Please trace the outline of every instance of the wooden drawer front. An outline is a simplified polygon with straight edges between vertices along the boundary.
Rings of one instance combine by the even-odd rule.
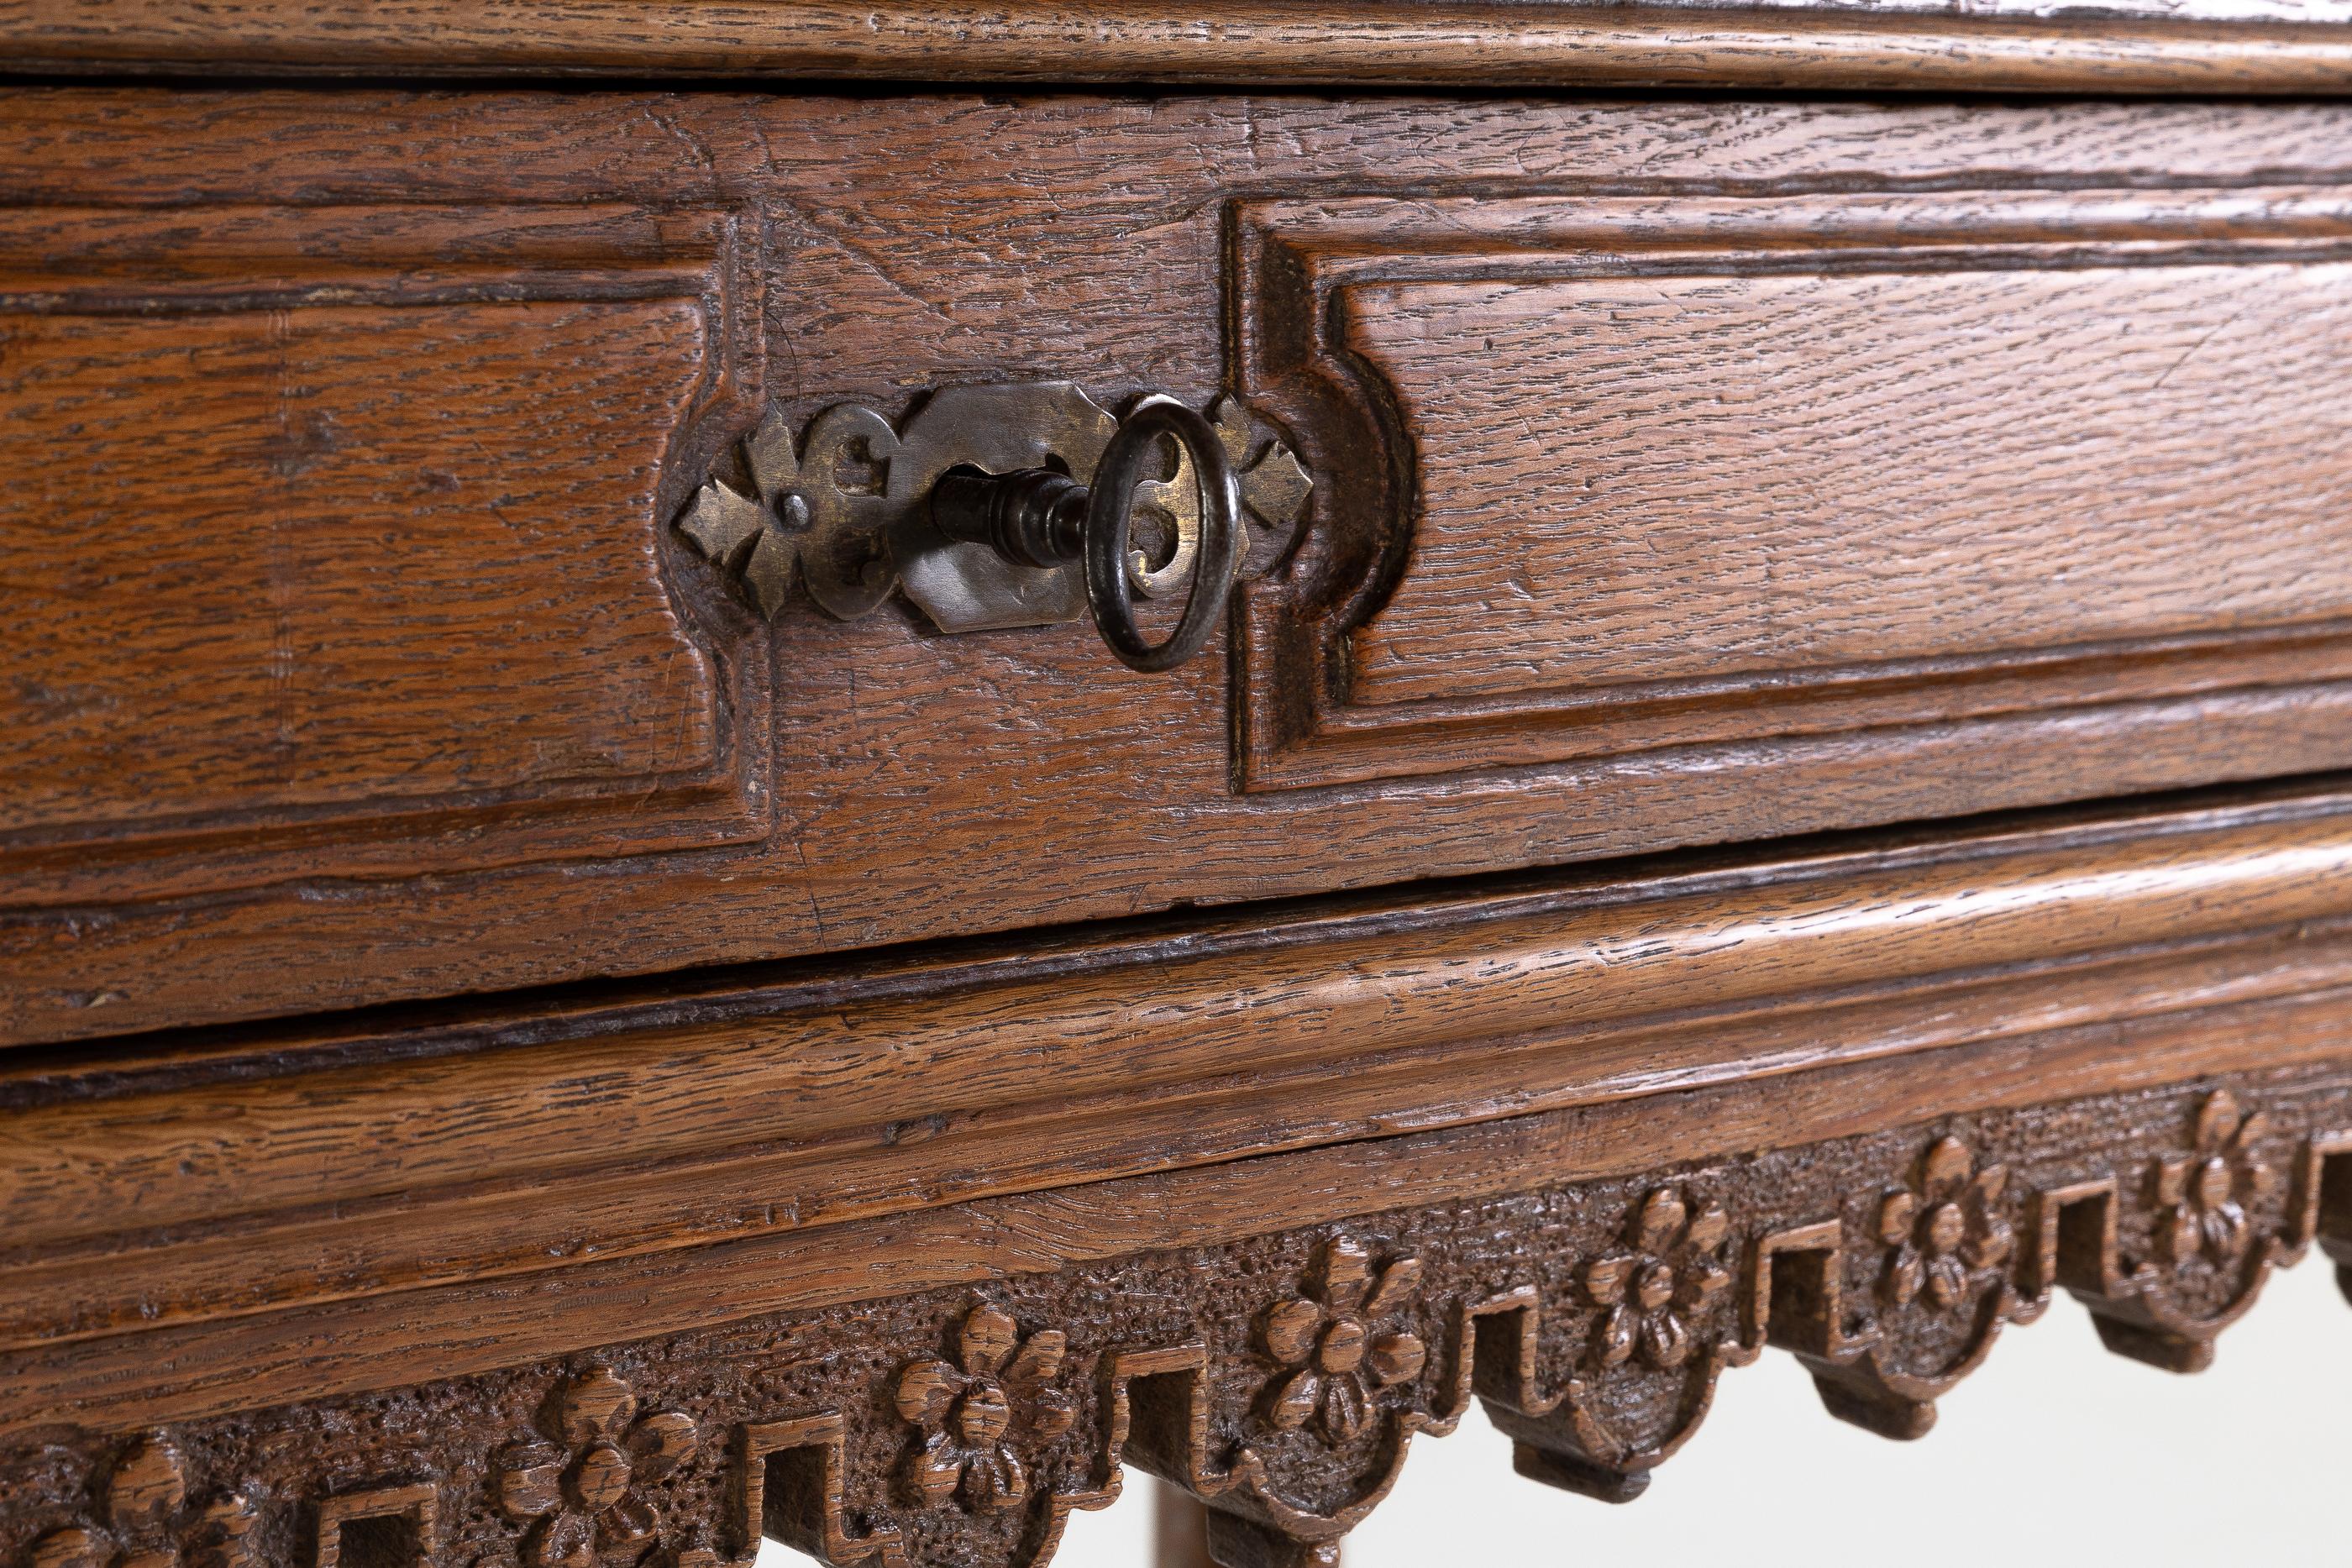
[[[713,966],[2352,768],[2347,491],[2352,477],[2352,110],[2322,105],[1990,107],[1373,99],[120,89],[0,90],[0,1041],[41,1040]],[[1268,531],[1211,652],[1162,675],[1122,670],[1087,622],[941,634],[902,593],[842,620],[801,591],[747,592],[742,560],[682,529],[708,485],[751,486],[745,441],[862,406],[887,438],[846,466],[798,453],[795,482],[877,494],[934,391],[1059,378],[1111,409],[1147,390],[1247,413],[1255,464],[1280,440],[1314,480],[1296,535]]]
[[[0,874],[32,899],[231,885],[288,873],[477,868],[578,850],[601,818],[655,847],[739,841],[765,828],[746,792],[746,744],[726,693],[731,674],[681,616],[658,572],[656,482],[673,436],[725,388],[730,348],[720,291],[730,224],[583,208],[554,221],[526,210],[261,209],[221,205],[141,214],[20,211],[0,217],[0,540],[10,571],[9,681],[0,687]]]
[[[1262,788],[1559,760],[2246,691],[2346,673],[2352,528],[2352,204],[2332,191],[2141,194],[1331,202],[1251,208],[1271,319],[1326,321],[1323,342],[1302,353],[1268,339],[1258,363],[1270,401],[1296,400],[1303,423],[1338,384],[1391,467],[1366,529],[1395,543],[1314,651],[1321,667],[1270,664],[1265,683],[1325,693],[1314,719],[1268,734],[1249,758]],[[2227,707],[2179,714],[2181,726],[2228,722]]]

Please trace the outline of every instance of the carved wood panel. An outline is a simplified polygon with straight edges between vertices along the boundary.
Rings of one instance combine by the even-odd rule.
[[[0,214],[0,242],[18,256],[0,283],[9,376],[0,387],[0,544],[10,555],[16,677],[0,694],[0,886],[18,901],[222,889],[282,875],[467,868],[612,851],[617,831],[639,852],[749,841],[765,830],[768,747],[763,651],[715,646],[708,625],[664,581],[665,471],[757,388],[757,266],[738,218],[604,205],[575,208],[231,207]]]
[[[2352,1080],[2340,1064],[1962,1115],[1766,1153],[1687,1161],[1629,1175],[1369,1212],[1330,1224],[1227,1238],[799,1313],[758,1316],[480,1374],[152,1427],[137,1411],[44,1432],[0,1457],[0,1554],[48,1568],[131,1560],[248,1563],[586,1563],[601,1559],[701,1566],[746,1559],[762,1531],[833,1563],[975,1565],[1044,1562],[1071,1511],[1110,1502],[1127,1464],[1177,1480],[1213,1505],[1212,1545],[1228,1565],[1309,1562],[1384,1497],[1415,1437],[1447,1434],[1475,1396],[1515,1442],[1522,1473],[1612,1500],[1632,1498],[1702,1421],[1718,1375],[1775,1345],[1805,1360],[1832,1413],[1892,1437],[1916,1436],[2006,1325],[2032,1322],[2062,1290],[2088,1305],[2109,1348],[2179,1371],[2204,1365],[2216,1333],[2247,1311],[2268,1272],[2316,1240],[2352,1266]]]
[[[1904,731],[2034,711],[2137,716],[2149,742],[2231,722],[2207,697],[2256,706],[2345,676],[2352,585],[2336,572],[2347,491],[2335,458],[2352,439],[2335,392],[2352,324],[2340,308],[2352,210],[2334,190],[2282,187],[2262,192],[1680,194],[1274,201],[1242,205],[1245,385],[1331,444],[1320,462],[1354,476],[1306,584],[1312,630],[1262,611],[1243,765],[1255,788],[1293,787],[1536,763],[1594,762],[1692,746],[1744,768],[1757,742],[1853,734],[1896,768]],[[2068,748],[2064,735],[1997,742],[2014,758]]]

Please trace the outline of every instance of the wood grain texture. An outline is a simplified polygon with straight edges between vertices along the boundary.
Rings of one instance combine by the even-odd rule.
[[[2322,289],[2344,229],[2345,111],[2323,107],[1917,106],[14,89],[0,98],[6,303],[30,333],[76,319],[173,321],[170,332],[232,332],[231,318],[352,309],[355,287],[422,320],[704,320],[700,380],[667,434],[636,433],[565,467],[580,492],[565,549],[526,591],[496,478],[533,474],[536,421],[567,419],[564,397],[531,395],[498,417],[520,440],[480,450],[470,419],[401,423],[299,482],[362,486],[356,517],[440,517],[451,568],[476,548],[499,593],[358,591],[341,557],[304,569],[334,590],[295,647],[423,648],[459,625],[447,694],[384,686],[386,740],[374,783],[352,772],[369,721],[330,702],[309,731],[319,753],[248,773],[240,803],[201,820],[64,841],[26,828],[8,854],[0,917],[0,1039],[29,1041],[773,958],[2352,766],[2352,694],[2320,622],[2275,619],[2336,570],[2325,527],[2298,535],[2265,514],[2325,515],[2329,364],[2296,358],[2288,333],[2214,340],[2214,367],[2319,378],[2305,399],[2273,399],[2254,432],[2313,434],[2311,460],[2217,488],[2200,538],[2263,540],[2202,589],[2158,555],[2100,563],[2147,599],[2138,651],[1843,688],[1827,707],[1717,694],[1663,726],[1641,716],[1593,746],[1591,716],[1533,712],[1519,701],[1361,738],[1331,729],[1319,776],[1240,795],[1257,737],[1306,732],[1328,705],[1315,639],[1391,585],[1391,467],[1409,441],[1370,445],[1344,401],[1274,402],[1322,476],[1307,546],[1279,575],[1251,585],[1276,631],[1311,625],[1304,650],[1267,641],[1265,618],[1213,658],[1151,681],[1111,668],[1087,627],[927,636],[902,605],[849,625],[788,607],[772,625],[667,526],[771,402],[791,420],[854,399],[898,417],[926,389],[1067,374],[1108,402],[1145,389],[1207,404],[1223,385],[1257,384],[1269,329],[1311,323],[1279,302],[1244,225],[1328,235],[1382,287],[1452,283],[1432,251],[1564,287],[1548,269],[1607,246],[1738,250],[1754,241],[1834,293],[1861,249],[1900,256],[1911,287],[1964,291],[1963,277],[2017,279],[2009,316],[1984,319],[2017,344],[2032,325],[2088,320],[2070,286],[2116,294],[2185,332],[2223,297]],[[153,527],[250,577],[261,531],[224,527],[163,470],[107,468]],[[690,372],[635,343],[532,361],[529,374],[671,393]],[[463,737],[484,788],[412,798],[434,744],[418,716]],[[40,535],[43,573],[103,579],[114,556],[102,530]],[[694,654],[662,674],[585,652],[631,624]],[[1937,625],[1938,600],[1903,621],[1911,648],[2053,602],[2045,593]],[[272,691],[277,628],[241,649],[215,697]],[[560,676],[519,729],[508,711],[533,695],[497,649],[548,649]],[[614,774],[599,726],[623,725],[625,772],[686,753],[720,758],[684,773]],[[1885,352],[1892,379],[1928,354],[1923,306]],[[1429,235],[1358,228],[1366,205],[1423,214]],[[350,794],[287,805],[283,778],[341,779]],[[275,429],[270,386],[239,394],[248,433]],[[467,486],[462,517],[413,476],[422,467]],[[8,650],[38,672],[83,655],[45,643]],[[1995,481],[1954,460],[1964,493],[2009,507]],[[2210,429],[2176,432],[2171,450],[2210,452]],[[124,744],[94,718],[74,745]],[[32,422],[31,440],[62,431],[62,413]]]
[[[2329,190],[2278,187],[2264,192],[1945,193],[1270,201],[1241,209],[1245,390],[1324,437],[1326,465],[1389,458],[1333,506],[1355,525],[1323,528],[1292,602],[1255,600],[1241,762],[1252,789],[1294,788],[1826,734],[2274,688],[2342,667],[2347,649],[2325,574],[2273,557],[2331,517],[2341,423],[2253,392],[2332,366],[2328,305],[2352,215]],[[2233,371],[2230,344],[2300,367]],[[2242,595],[2268,559],[2276,594],[2263,609]],[[2009,736],[2011,763],[2035,768],[2033,742]],[[2268,308],[2278,324],[2256,340],[2234,335]]]
[[[1786,1348],[1844,1420],[1912,1437],[2003,1331],[2074,1293],[2113,1351],[2185,1372],[2314,1241],[2352,1272],[2352,799],[2316,772],[2352,768],[2352,583],[2344,576],[2352,109],[1256,99],[44,89],[0,89],[0,525],[16,613],[0,624],[0,1557],[41,1568],[744,1565],[764,1533],[833,1564],[1029,1565],[1139,1464],[1200,1499],[1220,1568],[1328,1567],[1406,1456],[1482,1397],[1530,1478],[1624,1501],[1691,1436],[1723,1371]],[[2126,20],[1819,11],[1268,4],[1198,13],[404,5],[213,10],[0,0],[14,69],[698,74],[1153,80],[2338,93],[2352,77],[2336,0],[2190,0]],[[1044,375],[1100,396],[1236,394],[1315,470],[1314,517],[1238,604],[1223,660],[1149,683],[1117,676],[1084,626],[932,636],[901,603],[849,625],[794,605],[760,615],[670,526],[755,425],[856,401],[901,421],[936,387]]]
[[[762,837],[765,693],[747,681],[765,651],[721,653],[663,580],[656,485],[683,427],[724,402],[745,345],[727,294],[734,239],[728,215],[478,207],[459,214],[359,206],[331,214],[238,205],[190,220],[123,210],[10,213],[0,283],[0,466],[17,480],[0,497],[0,545],[13,563],[9,682],[0,689],[0,874],[18,903],[236,887],[302,872],[481,867],[598,846],[688,847]]]
[[[69,1424],[26,1424],[22,1364],[4,1366],[13,1420],[0,1453],[0,1548],[55,1562],[71,1548],[214,1550],[233,1565],[319,1560],[320,1542],[397,1566],[552,1557],[571,1539],[704,1568],[747,1561],[765,1534],[829,1563],[964,1568],[1046,1562],[1071,1511],[1112,1501],[1126,1464],[1171,1479],[1211,1506],[1210,1553],[1227,1568],[1308,1561],[1374,1511],[1419,1436],[1445,1436],[1476,1396],[1515,1443],[1521,1473],[1616,1501],[1637,1495],[1703,1421],[1719,1376],[1773,1346],[1801,1357],[1833,1414],[1886,1436],[1915,1437],[2007,1326],[2039,1319],[2062,1289],[2088,1306],[2108,1348],[2181,1372],[2202,1366],[2274,1270],[2317,1243],[2338,1262],[2352,1256],[2352,1087],[2340,1062],[1897,1120],[1825,1139],[1790,1127],[1739,1153],[1652,1151],[1606,1177],[1521,1165],[1514,1185],[1485,1193],[1425,1186],[1413,1159],[1360,1166],[1356,1186],[1326,1188],[1308,1161],[1263,1161],[1221,1210],[1183,1207],[1192,1235],[1134,1228],[1092,1256],[1083,1231],[1121,1196],[1116,1187],[1072,1192],[1068,1231],[973,1280],[920,1291],[869,1279],[833,1306],[750,1310],[677,1331],[626,1308],[567,1320],[596,1339],[571,1355],[512,1354],[469,1370],[382,1361],[345,1391],[302,1390],[265,1359],[212,1401],[140,1399],[82,1369],[92,1399]],[[1338,1213],[1312,1220],[1248,1207],[1261,1194],[1320,1195]],[[1418,1153],[1461,1169],[1429,1140],[1391,1139],[1355,1153]],[[169,1333],[124,1335],[122,1352],[172,1354]],[[352,1531],[370,1517],[402,1521],[399,1531]]]
[[[159,320],[38,318],[14,324],[0,464],[19,479],[0,507],[0,544],[20,566],[10,604],[19,637],[47,651],[0,720],[0,832],[263,808],[303,808],[684,771],[713,762],[723,741],[709,661],[677,625],[654,573],[650,537],[611,549],[610,517],[650,511],[649,478],[699,369],[701,325],[689,303],[461,306],[433,312],[334,308]],[[122,482],[143,468],[173,486],[177,504],[155,508]],[[599,493],[583,483],[615,456],[622,481]],[[62,455],[48,433],[69,422],[81,437]],[[352,450],[380,469],[363,476],[335,457]],[[58,537],[89,536],[95,549],[58,549]],[[461,426],[459,440],[433,440],[432,425]]]
[[[2098,18],[2035,16],[2031,0],[2005,0],[1958,16],[1916,0],[1738,7],[1439,3],[1408,0],[1345,7],[1321,0],[1225,0],[1178,8],[1127,5],[1106,10],[1031,0],[985,6],[675,4],[652,8],[633,0],[376,1],[324,11],[297,0],[252,0],[233,9],[194,12],[156,0],[10,0],[0,7],[0,39],[20,68],[49,70],[255,71],[459,76],[524,73],[1070,82],[1123,81],[1252,86],[1439,85],[1483,89],[1702,87],[1824,90],[2255,93],[2338,93],[2352,86],[2352,46],[2337,29],[2346,12],[2331,0],[2120,0]]]
[[[1618,1117],[1540,1156],[1544,1166],[1651,1155],[1675,1138],[1747,1137],[1768,1123],[1912,1115],[1904,1095],[2015,1094],[2322,1060],[2336,1048],[2352,975],[2352,817],[2297,807],[2210,819],[2155,818],[1818,860],[1736,864],[1632,883],[1541,886],[1072,939],[1055,947],[880,962],[759,984],[677,984],[597,1003],[489,1009],[375,1030],[313,1028],[21,1064],[0,1077],[0,1345],[73,1365],[72,1345],[137,1325],[230,1325],[314,1303],[339,1321],[331,1363],[397,1353],[415,1321],[383,1310],[400,1291],[466,1286],[516,1306],[474,1326],[474,1350],[570,1329],[528,1301],[622,1289],[646,1312],[702,1311],[717,1288],[770,1297],[880,1269],[874,1246],[823,1237],[931,1235],[939,1206],[1034,1193],[1049,1213],[1068,1184],[1200,1169],[1387,1134],[1603,1105]],[[916,1246],[891,1270],[1003,1241]],[[1507,1180],[1510,1160],[1463,1155],[1465,1170]]]
[[[1352,639],[1353,697],[1372,704],[1718,682],[1755,687],[1842,668],[1860,679],[1886,666],[2295,627],[2352,612],[2352,576],[2333,580],[2352,505],[2352,417],[2328,384],[2352,360],[2351,268],[2326,264],[1968,273],[1375,286],[1349,291],[1349,340],[1393,388],[1415,446],[1421,489],[1415,558],[1394,593]]]

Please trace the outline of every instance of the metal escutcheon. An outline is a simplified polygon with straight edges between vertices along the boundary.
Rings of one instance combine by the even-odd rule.
[[[965,464],[942,474],[929,490],[929,521],[940,535],[961,545],[984,546],[1002,560],[1018,568],[1047,570],[1083,559],[1085,592],[1097,631],[1118,661],[1134,670],[1158,673],[1184,663],[1205,646],[1224,613],[1242,555],[1242,492],[1235,468],[1217,429],[1193,410],[1172,399],[1154,396],[1140,401],[1117,427],[1094,465],[1090,486],[1055,468],[1026,467],[996,474]],[[1196,493],[1200,530],[1161,572],[1189,564],[1189,593],[1175,627],[1160,642],[1152,643],[1136,619],[1133,580],[1140,563],[1130,548],[1139,487],[1148,483],[1164,439],[1175,441]]]
[[[776,406],[741,443],[739,470],[751,484],[713,472],[676,519],[677,531],[770,621],[803,594],[829,617],[847,621],[871,614],[898,594],[948,635],[1063,624],[1091,615],[1117,656],[1136,669],[1169,669],[1203,647],[1240,578],[1266,570],[1298,536],[1314,481],[1279,433],[1265,434],[1235,395],[1221,396],[1205,417],[1166,396],[1141,399],[1123,423],[1071,382],[950,385],[919,400],[900,423],[858,403],[834,403],[798,427]],[[1174,634],[1154,644],[1138,625],[1134,600],[1164,600],[1186,597]],[[1165,523],[1172,544],[1163,554],[1132,549],[1139,515]]]

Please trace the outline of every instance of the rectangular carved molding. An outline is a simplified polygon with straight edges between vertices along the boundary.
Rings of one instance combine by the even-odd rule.
[[[707,615],[665,584],[665,486],[759,390],[757,232],[734,213],[664,212],[604,203],[549,213],[523,205],[0,209],[0,246],[22,257],[0,275],[13,371],[0,423],[0,532],[19,553],[12,609],[20,676],[0,699],[0,897],[18,905],[221,892],[299,875],[411,874],[607,853],[617,831],[641,853],[756,841],[771,814],[765,649],[716,644]]]
[[[1307,433],[1310,463],[1337,475],[1291,601],[1256,594],[1238,768],[1250,789],[1305,788],[1513,767],[1581,765],[1587,810],[1644,771],[1803,770],[1850,735],[1832,768],[1849,789],[1880,747],[1916,768],[1912,734],[1960,756],[1978,732],[2011,771],[2068,768],[2090,716],[2179,760],[2186,736],[2268,735],[2292,713],[2306,744],[2340,745],[2352,586],[2333,579],[2340,485],[2311,455],[2335,449],[2347,331],[2335,307],[2352,242],[2352,204],[2334,187],[2221,191],[1585,194],[1249,201],[1236,209],[1245,387]]]
[[[1650,1164],[1604,1180],[1529,1180],[1494,1195],[1367,1207],[1346,1219],[1267,1231],[1236,1208],[1212,1239],[1040,1267],[946,1289],[869,1293],[831,1307],[638,1338],[622,1314],[582,1321],[620,1331],[573,1354],[318,1399],[282,1400],[266,1372],[210,1418],[177,1418],[126,1398],[94,1404],[81,1422],[17,1429],[0,1457],[0,1554],[61,1568],[158,1551],[229,1568],[266,1563],[579,1563],[614,1553],[689,1568],[747,1561],[762,1532],[835,1564],[1030,1564],[1048,1560],[1069,1512],[1111,1502],[1129,1464],[1171,1479],[1209,1501],[1220,1562],[1312,1563],[1385,1496],[1415,1437],[1448,1434],[1475,1395],[1514,1441],[1522,1474],[1616,1501],[1634,1497],[1699,1423],[1719,1375],[1776,1346],[1808,1364],[1832,1413],[1892,1437],[1924,1432],[1938,1396],[1980,1363],[2005,1325],[2034,1321],[2062,1290],[2088,1306],[2109,1349],[2181,1372],[2206,1364],[2215,1333],[2247,1312],[2268,1273],[2317,1240],[2352,1273],[2352,1076],[2336,1063],[1925,1119],[1804,1145]],[[1268,1190],[1289,1178],[1279,1160],[1257,1173]]]

